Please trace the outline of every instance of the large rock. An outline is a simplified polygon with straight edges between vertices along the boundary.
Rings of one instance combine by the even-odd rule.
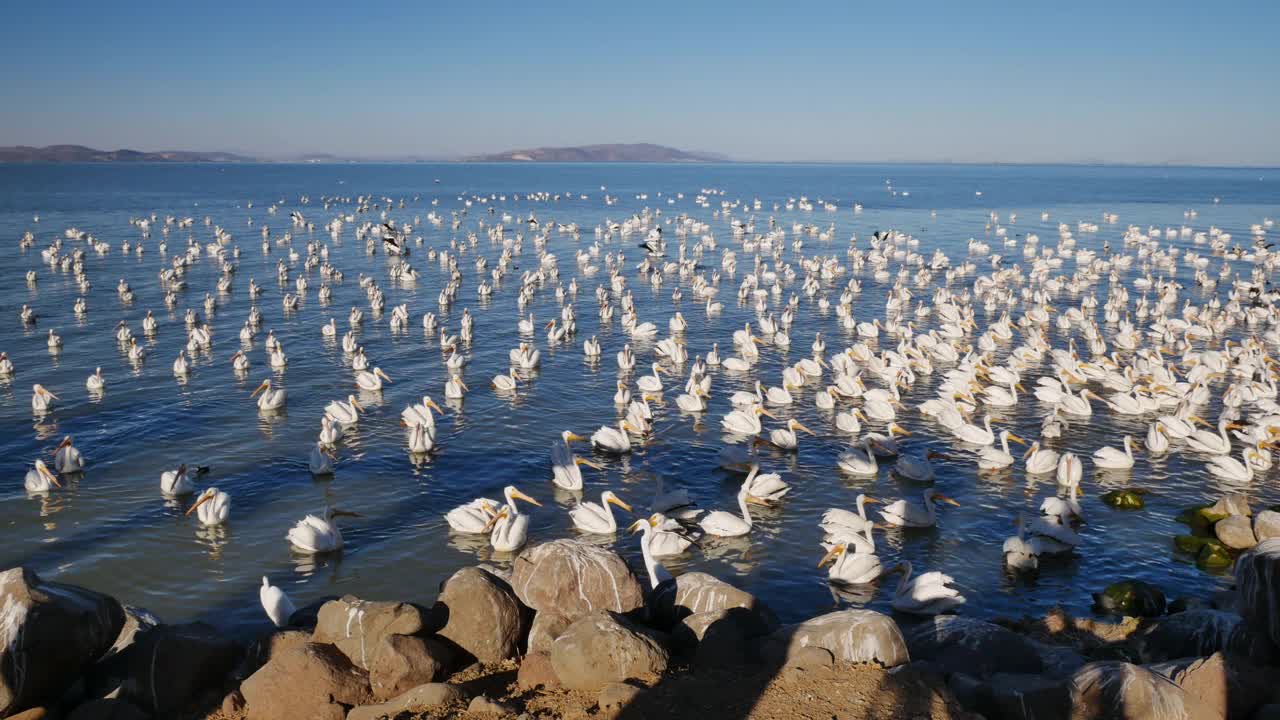
[[[1224,496],[1207,509],[1209,515],[1222,517],[1233,516],[1251,516],[1252,512],[1246,495],[1242,493],[1232,493]]]
[[[771,653],[780,653],[783,660],[804,647],[815,646],[827,649],[838,663],[877,663],[889,669],[910,661],[907,644],[898,626],[890,617],[874,611],[862,609],[847,609],[819,616],[795,625],[781,627],[770,636]]]
[[[1178,658],[1205,656],[1229,648],[1243,620],[1238,614],[1209,609],[1193,609],[1157,620],[1142,632],[1139,642],[1140,656],[1144,662],[1156,662]]]
[[[1269,671],[1261,671],[1236,658],[1230,658],[1222,653],[1215,653],[1207,657],[1184,658],[1145,666],[1149,670],[1168,678],[1211,710],[1224,717],[1245,718],[1267,699],[1273,681],[1268,677]]]
[[[107,651],[119,636],[125,620],[123,607],[111,597],[75,586],[43,581],[35,572],[25,568],[14,568],[0,573],[0,717],[55,700],[77,680],[88,665]]]
[[[531,689],[539,686],[552,687],[557,686],[559,682],[552,665],[549,653],[529,653],[523,657],[517,675],[517,686],[522,689]]]
[[[1035,646],[1023,636],[994,624],[971,618],[955,616],[938,616],[914,626],[906,634],[907,646],[912,660],[932,662],[947,674],[962,672],[972,676],[985,677],[995,673],[1038,673],[1044,669],[1040,655]]]
[[[508,583],[484,570],[475,567],[458,570],[446,583],[433,611],[433,615],[445,624],[438,634],[450,640],[476,660],[487,663],[497,662],[518,656],[527,630],[526,612]]]
[[[453,650],[443,642],[433,637],[424,637],[400,635],[389,635],[384,637],[373,654],[370,665],[369,680],[374,697],[381,701],[398,696],[417,686],[442,680],[447,676],[453,660]]]
[[[1258,543],[1252,528],[1252,523],[1248,517],[1239,515],[1232,515],[1220,521],[1214,525],[1214,532],[1219,541],[1229,548],[1237,550],[1249,549]]]
[[[430,630],[427,613],[422,609],[410,603],[366,601],[348,595],[338,600],[327,602],[320,608],[313,637],[313,642],[334,644],[358,667],[367,670],[373,651],[385,636],[394,634],[411,635]]]
[[[210,624],[196,623],[175,625],[161,625],[143,634],[123,652],[102,663],[113,667],[122,679],[120,690],[121,696],[154,715],[164,717],[173,715],[196,700],[210,697],[221,698],[225,693],[224,682],[241,659],[242,649],[236,642],[222,636]]]
[[[1152,617],[1163,615],[1166,609],[1166,599],[1162,590],[1158,587],[1141,580],[1132,579],[1113,583],[1106,587],[1102,592],[1094,594],[1095,607],[1099,612],[1138,617]]]
[[[309,643],[304,646],[283,651],[242,683],[241,690],[246,700],[246,716],[248,720],[290,720],[294,718],[307,718],[311,720],[343,720],[351,707],[370,703],[372,699],[367,675],[336,647],[329,644]]]
[[[311,641],[310,633],[300,630],[275,630],[265,635],[261,636],[251,643],[233,674],[236,679],[243,680],[250,676],[278,654],[288,650],[302,647]]]
[[[632,678],[647,678],[663,674],[667,668],[669,656],[660,637],[654,632],[633,623],[620,614],[604,611],[597,611],[578,619],[552,643],[551,656],[552,667],[561,684],[571,689],[594,691],[611,682],[620,682]]]
[[[1121,662],[1096,662],[1085,666],[1075,673],[1068,684],[1070,720],[1219,720],[1223,717],[1164,676],[1137,665]]]
[[[641,585],[624,560],[612,551],[575,540],[562,539],[540,544],[525,551],[514,561],[511,585],[521,602],[537,611],[553,610],[572,621],[599,610],[626,613],[643,606],[644,595]]]
[[[738,608],[749,611],[757,620],[751,632],[755,635],[766,635],[777,628],[777,620],[771,610],[751,594],[706,573],[690,572],[664,582],[655,589],[650,598],[650,607],[659,626],[665,628],[670,628],[687,616],[700,613],[712,613]]]
[[[1239,558],[1235,567],[1238,607],[1245,621],[1257,632],[1270,639],[1272,644],[1280,646],[1280,539],[1273,538],[1262,542]]]
[[[1256,538],[1259,542],[1269,539],[1276,538],[1280,538],[1280,513],[1272,510],[1265,510],[1260,512],[1255,516],[1253,524],[1253,531]]]
[[[444,683],[429,683],[415,687],[385,703],[361,706],[351,709],[345,720],[380,720],[399,717],[403,713],[436,708],[461,703],[466,700],[466,693],[456,686]]]
[[[572,624],[572,620],[566,616],[550,609],[537,612],[532,621],[528,637],[527,647],[527,653],[550,653],[552,642]]]

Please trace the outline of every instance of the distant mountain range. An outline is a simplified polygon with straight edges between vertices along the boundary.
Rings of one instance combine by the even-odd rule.
[[[43,147],[21,146],[0,146],[0,163],[125,162],[253,162],[254,158],[223,152],[170,151],[146,152],[128,149],[101,150],[79,145],[52,145]]]
[[[170,151],[147,152],[129,149],[101,150],[79,145],[66,144],[41,147],[25,146],[0,146],[0,163],[185,162],[292,162],[315,163],[390,162],[448,162],[452,160],[411,155],[378,158],[339,155],[328,153],[311,153],[270,158],[257,158],[226,152]],[[608,144],[567,147],[548,147],[519,150],[460,158],[465,162],[638,162],[661,163],[690,162],[724,162],[728,157],[714,153],[689,151],[653,144]]]
[[[464,161],[481,162],[653,162],[657,163],[676,162],[713,162],[729,160],[725,156],[713,153],[689,151],[648,143],[632,144],[608,144],[567,147],[548,147],[508,151],[500,153],[467,157]]]

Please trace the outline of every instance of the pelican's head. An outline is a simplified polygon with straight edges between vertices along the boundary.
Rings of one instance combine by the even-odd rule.
[[[202,505],[215,499],[219,491],[216,487],[210,487],[203,491],[197,500],[184,514],[188,516],[194,512]]]
[[[388,383],[391,383],[392,381],[386,373],[379,368],[375,366],[373,373],[384,380]]]
[[[778,419],[775,415],[767,410],[761,406],[756,406],[753,411],[756,415],[767,416],[774,419]]]
[[[1002,433],[1007,435],[1008,439],[1023,445],[1028,445],[1028,441],[1013,433],[1005,429]]]
[[[251,397],[255,397],[259,394],[268,390],[270,390],[271,384],[270,378],[267,378],[256,388],[251,395]]]
[[[817,436],[815,432],[805,426],[796,419],[790,419],[787,424],[788,428],[793,431],[800,430],[805,432],[813,436]]]
[[[42,460],[36,460],[34,463],[34,468],[37,473],[46,480],[51,483],[56,487],[61,487],[61,485],[54,473],[51,472]]]
[[[834,563],[847,552],[847,543],[840,543],[833,546],[818,562],[817,567],[820,568],[830,563]]]
[[[888,426],[888,433],[891,438],[895,435],[907,436],[911,436],[912,433],[896,423],[891,421]]]
[[[564,430],[561,435],[562,439],[566,445],[573,441],[585,441],[585,438],[569,430]]]
[[[633,512],[631,506],[619,498],[611,491],[605,491],[602,498],[604,503],[612,504],[624,509],[629,512]]]
[[[40,384],[33,384],[33,393],[38,396],[46,395],[55,399],[59,399],[57,396],[45,388]]]
[[[513,485],[509,485],[503,491],[509,505],[513,504],[513,500],[518,499],[523,500],[537,506],[541,506],[540,502],[522,492]]]
[[[636,532],[640,532],[653,526],[652,519],[639,519],[632,523],[626,530],[631,534],[635,534]]]
[[[454,374],[451,379],[454,382],[464,391],[469,392],[469,388],[465,384],[460,376],[456,374]]]
[[[937,491],[931,491],[930,494],[931,498],[960,508],[960,503],[957,501]]]
[[[54,454],[63,449],[72,446],[72,437],[67,434],[55,449]]]

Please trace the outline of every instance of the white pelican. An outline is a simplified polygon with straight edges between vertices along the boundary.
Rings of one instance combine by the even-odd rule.
[[[763,385],[757,381],[753,392],[739,390],[734,392],[730,397],[730,404],[736,409],[749,409],[754,406],[763,404],[764,400]]]
[[[744,435],[755,435],[761,433],[763,429],[760,416],[768,416],[776,419],[776,416],[759,406],[755,406],[749,409],[733,410],[721,420],[722,427],[730,433]]]
[[[937,519],[935,500],[940,500],[949,504],[959,507],[958,502],[933,488],[929,488],[923,492],[921,505],[913,504],[904,499],[900,499],[886,505],[879,513],[885,522],[891,525],[903,527],[931,527],[936,525]]]
[[[1069,487],[1074,486],[1078,486],[1082,476],[1083,470],[1082,464],[1078,456],[1070,452],[1066,452],[1061,455],[1058,460],[1056,476],[1058,484]]]
[[[831,562],[828,572],[828,580],[837,584],[856,585],[872,583],[882,575],[883,569],[879,557],[873,552],[862,552],[856,544],[852,553],[847,542],[841,542],[833,545],[818,563],[819,568]],[[869,526],[866,531],[868,542],[872,531]]]
[[[341,516],[360,517],[358,513],[329,508],[323,518],[315,515],[308,515],[289,530],[286,536],[293,549],[301,554],[321,554],[342,550],[344,539],[334,519]]]
[[[572,450],[570,443],[574,441],[584,441],[588,439],[566,430],[562,432],[560,441],[552,443],[551,454],[553,481],[557,486],[570,491],[580,491],[584,484],[579,466],[584,465],[599,470],[604,470],[603,466],[583,458],[576,457]]]
[[[1185,437],[1185,442],[1194,450],[1209,454],[1224,455],[1229,453],[1231,448],[1231,441],[1227,433],[1227,429],[1243,429],[1243,427],[1223,417],[1218,424],[1218,430],[1216,434],[1207,430],[1198,430]]]
[[[0,377],[6,377],[11,376],[14,372],[14,365],[5,352],[0,352]]]
[[[1082,542],[1081,536],[1073,529],[1067,525],[1067,519],[1063,516],[1051,514],[1044,514],[1034,519],[1029,526],[1029,531],[1032,537],[1036,538],[1042,554],[1060,554],[1069,553]]]
[[[615,505],[632,513],[632,507],[617,497],[612,491],[607,490],[602,493],[600,503],[580,502],[569,513],[575,527],[580,530],[588,533],[605,534],[611,534],[616,532],[618,527],[612,511],[609,505]]]
[[[161,474],[160,485],[162,494],[167,497],[174,497],[191,494],[194,490],[194,486],[188,476],[186,464],[182,464],[175,470],[166,471]]]
[[[1001,431],[1000,436],[1001,447],[985,446],[978,453],[978,465],[981,470],[998,470],[1003,469],[1013,464],[1015,460],[1014,456],[1009,452],[1009,441],[1011,440],[1026,445],[1025,440],[1006,429]]]
[[[56,350],[62,347],[63,342],[61,337],[55,334],[54,330],[51,327],[47,339],[47,345],[50,350]]]
[[[445,398],[454,399],[459,399],[463,397],[468,388],[459,375],[453,374],[445,386],[444,392]]]
[[[894,465],[893,473],[903,479],[918,483],[932,483],[935,475],[935,470],[930,460],[945,457],[935,451],[930,451],[923,458],[909,455],[901,455]]]
[[[584,342],[583,347],[584,355],[588,358],[598,358],[602,353],[602,351],[600,343],[596,336],[593,336]]]
[[[491,546],[498,552],[513,552],[520,549],[526,543],[529,516],[520,514],[516,505],[515,499],[524,500],[540,507],[539,502],[521,492],[513,486],[507,486],[504,490],[504,496],[507,502],[494,518],[489,521]]]
[[[186,377],[189,373],[189,364],[187,360],[185,351],[180,351],[179,355],[173,363],[172,368],[173,374],[178,377]]]
[[[79,472],[84,469],[85,463],[82,453],[72,444],[72,437],[68,434],[53,451],[53,464],[59,474],[69,474]]]
[[[1058,466],[1059,454],[1054,450],[1041,447],[1040,443],[1037,441],[1032,443],[1023,456],[1027,474],[1046,474],[1055,471]]]
[[[91,392],[101,392],[105,387],[105,381],[102,372],[101,367],[97,367],[94,373],[88,376],[86,383],[86,388]]]
[[[327,337],[335,337],[337,332],[336,321],[333,317],[328,322],[322,326],[322,336]]]
[[[657,481],[658,485],[650,505],[651,509],[656,513],[663,514],[671,514],[682,519],[690,519],[701,513],[693,508],[694,504],[690,498],[687,489],[681,488],[673,490],[666,490],[664,478],[658,474]]]
[[[772,430],[770,434],[770,442],[775,446],[781,449],[792,451],[797,449],[798,443],[797,430],[806,432],[812,436],[816,436],[815,432],[794,419],[789,419],[785,428],[780,428]]]
[[[1162,421],[1157,420],[1148,427],[1145,443],[1146,448],[1149,454],[1154,455],[1164,454],[1170,449],[1170,441],[1168,433]]]
[[[517,386],[517,380],[515,368],[513,367],[509,369],[509,374],[498,374],[493,377],[491,384],[497,392],[509,392],[515,390]]]
[[[1028,523],[1020,516],[1014,520],[1017,528],[1017,534],[1006,539],[1002,547],[1005,566],[1011,570],[1022,571],[1029,571],[1037,569],[1039,565],[1039,555],[1043,553],[1042,542],[1039,536],[1028,536]]]
[[[450,527],[455,531],[467,534],[483,534],[489,532],[490,522],[499,512],[497,503],[490,499],[481,497],[451,509],[445,516]]]
[[[289,620],[296,610],[293,603],[280,587],[271,585],[267,577],[263,575],[263,583],[260,589],[260,601],[268,617],[277,628],[283,628],[289,626]]]
[[[650,583],[651,589],[656,588],[664,581],[672,576],[655,560],[654,547],[655,529],[658,524],[658,514],[649,518],[635,521],[627,530],[631,533],[642,532],[641,543],[641,549],[642,557]]]
[[[266,378],[251,395],[251,398],[257,396],[261,393],[261,397],[257,398],[257,404],[260,410],[274,410],[279,409],[285,406],[287,399],[287,391],[282,388],[272,388],[272,386],[270,378]]]
[[[630,436],[628,432],[632,427],[623,419],[616,428],[608,426],[602,426],[591,435],[591,442],[597,449],[614,454],[625,454],[631,452]]]
[[[790,490],[790,486],[776,473],[759,474],[760,466],[752,462],[748,476],[744,482],[750,496],[772,503],[780,501]]]
[[[629,344],[624,344],[624,348],[616,354],[616,358],[619,369],[626,371],[633,369],[636,364],[635,356],[631,349]]]
[[[857,435],[861,430],[863,421],[871,422],[857,407],[850,410],[837,413],[835,420],[836,427],[843,432]]]
[[[196,502],[187,510],[186,515],[196,512],[199,523],[205,527],[213,527],[222,525],[228,520],[230,508],[230,497],[227,493],[219,491],[216,487],[210,487],[203,491]]]
[[[737,537],[747,535],[751,530],[753,523],[748,507],[748,503],[768,506],[768,502],[750,495],[750,484],[753,478],[749,477],[743,483],[737,495],[737,500],[742,517],[723,510],[718,510],[710,512],[699,521],[700,526],[706,534],[719,537]]]
[[[250,362],[247,355],[242,351],[237,351],[231,358],[233,369],[238,372],[246,372],[250,367]]]
[[[652,530],[649,549],[652,557],[667,557],[679,555],[686,551],[694,542],[685,527],[675,520],[667,517],[659,512],[655,512],[650,518]]]
[[[851,449],[837,456],[838,467],[843,471],[852,475],[864,477],[874,477],[878,472],[878,465],[876,456],[872,449],[875,441],[869,438],[863,438],[859,446]]]
[[[371,371],[361,371],[356,374],[356,381],[359,388],[363,390],[372,391],[382,390],[383,382],[392,383],[391,379],[380,368],[376,367]]]
[[[336,444],[340,436],[338,426],[332,420],[327,417],[321,417],[321,430],[319,434],[319,441],[325,445],[332,446]]]
[[[911,577],[913,569],[910,562],[904,560],[888,572],[901,572],[902,576],[891,603],[895,610],[916,614],[929,615],[940,614],[964,604],[966,600],[962,594],[952,586],[954,579],[938,571],[926,572],[914,579]]]
[[[359,413],[363,408],[353,396],[349,395],[346,402],[335,400],[327,404],[325,408],[325,416],[339,426],[344,428],[358,423]]]
[[[637,386],[642,392],[649,393],[660,393],[663,389],[663,385],[659,373],[665,373],[657,362],[652,365],[652,374],[641,376],[637,381]]]
[[[312,474],[318,476],[332,475],[334,471],[335,456],[330,448],[321,442],[317,442],[312,449],[309,458],[309,469]]]
[[[991,418],[989,414],[984,417],[984,425],[980,426],[970,423],[965,423],[953,430],[953,434],[962,441],[973,445],[986,446],[993,444],[995,440],[995,434],[991,427]]]
[[[270,352],[270,358],[269,363],[271,367],[279,369],[287,366],[287,357],[281,347],[278,346]]]
[[[700,385],[695,385],[690,392],[681,394],[677,396],[676,401],[677,407],[684,412],[704,412],[707,408],[707,399],[710,397],[709,392]]]
[[[435,423],[432,410],[443,415],[444,411],[428,396],[424,396],[422,402],[417,404],[408,406],[401,414],[401,420],[404,425],[410,427],[422,425],[428,428],[435,428]]]
[[[843,535],[855,535],[865,531],[873,526],[874,522],[867,517],[865,505],[869,503],[883,503],[879,499],[860,493],[855,500],[857,513],[848,510],[837,508],[831,508],[825,511],[819,524],[826,534],[833,537],[839,537]]]
[[[55,475],[50,471],[42,460],[36,460],[33,469],[28,471],[25,476],[24,485],[27,492],[36,493],[48,493],[53,487],[62,487]]]
[[[1092,457],[1094,464],[1098,467],[1110,469],[1128,469],[1133,467],[1134,461],[1132,448],[1133,438],[1129,435],[1125,435],[1123,439],[1123,450],[1110,447],[1103,447],[1093,453]]]
[[[1241,460],[1237,460],[1228,454],[1213,456],[1206,467],[1212,475],[1225,480],[1238,483],[1250,483],[1254,478],[1253,456],[1257,451],[1253,448],[1247,447],[1241,450]]]
[[[1089,401],[1089,398],[1102,399],[1087,389],[1082,388],[1075,397],[1068,392],[1064,392],[1063,396],[1056,407],[1065,414],[1081,417],[1088,417],[1092,415],[1092,408]]]

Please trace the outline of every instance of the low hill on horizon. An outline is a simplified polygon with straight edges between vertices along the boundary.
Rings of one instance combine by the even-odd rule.
[[[725,156],[713,153],[690,151],[648,143],[606,144],[566,147],[548,147],[513,150],[497,153],[465,157],[463,161],[474,162],[721,162],[729,160]]]
[[[147,152],[129,149],[100,150],[81,145],[66,144],[41,147],[25,146],[0,146],[0,163],[36,163],[99,162],[254,162],[254,158],[223,152],[171,151]]]

